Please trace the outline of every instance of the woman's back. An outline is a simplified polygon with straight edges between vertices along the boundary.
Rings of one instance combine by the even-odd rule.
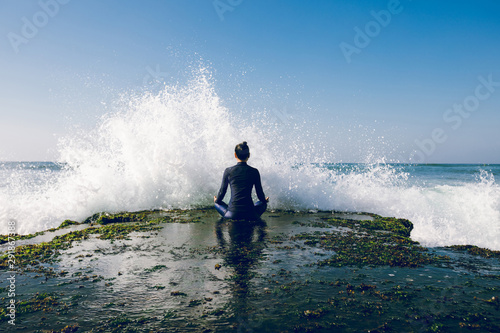
[[[223,217],[233,219],[253,219],[260,216],[266,210],[268,198],[265,197],[261,183],[260,174],[258,170],[246,164],[246,162],[250,156],[249,146],[244,142],[235,146],[235,157],[239,162],[235,165],[225,169],[221,186],[217,196],[214,196],[215,208]],[[228,186],[231,186],[231,198],[228,206],[223,201],[224,197],[227,191]],[[252,198],[252,190],[254,186],[259,200],[254,206]]]
[[[253,203],[251,195],[253,187],[255,185],[257,196],[261,202],[265,202],[265,196],[263,192],[259,172],[257,169],[250,166],[245,162],[240,162],[232,167],[227,168],[224,173],[222,186],[219,192],[218,199],[222,200],[225,194],[227,188],[227,184],[229,184],[231,188],[231,197],[228,208],[230,211],[237,212],[247,211],[253,207]]]

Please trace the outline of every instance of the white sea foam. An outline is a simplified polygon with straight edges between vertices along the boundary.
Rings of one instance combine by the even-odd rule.
[[[56,227],[65,219],[82,220],[94,213],[104,211],[113,212],[160,208],[192,208],[210,206],[219,187],[224,168],[235,163],[232,151],[236,143],[248,141],[252,154],[249,163],[260,170],[266,195],[271,196],[270,209],[363,211],[410,219],[414,224],[412,238],[428,246],[471,244],[500,250],[500,190],[492,174],[484,172],[473,182],[425,186],[412,182],[407,173],[385,163],[376,163],[361,167],[325,166],[321,163],[333,161],[328,154],[328,143],[297,119],[289,126],[278,126],[263,113],[247,119],[227,110],[222,104],[214,90],[209,73],[202,68],[186,86],[168,86],[161,92],[125,97],[117,110],[104,116],[93,131],[87,132],[80,131],[61,140],[59,147],[62,170],[39,174],[36,181],[23,170],[13,170],[5,174],[0,187],[0,234],[7,234],[7,221],[15,220],[18,233],[24,234]]]
[[[413,239],[427,246],[438,246],[471,244],[496,250],[500,250],[500,188],[495,182],[493,175],[483,171],[476,182],[448,185],[419,186],[411,183],[406,174],[395,171],[393,167],[387,165],[379,166],[375,165],[361,173],[353,172],[346,175],[338,175],[334,190],[334,208],[343,210],[373,212],[386,216],[392,216],[409,219],[415,225],[411,235]]]

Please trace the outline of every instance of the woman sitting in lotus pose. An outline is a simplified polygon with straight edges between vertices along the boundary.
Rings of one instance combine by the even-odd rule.
[[[267,204],[269,197],[265,198],[261,183],[260,174],[257,169],[246,164],[250,156],[249,148],[246,142],[238,144],[235,148],[235,157],[239,162],[235,165],[225,169],[223,177],[222,184],[217,196],[214,196],[215,208],[225,219],[238,219],[255,220],[259,218],[267,208]],[[231,198],[228,206],[223,200],[229,184],[231,188]],[[259,200],[254,204],[251,195],[254,185]]]

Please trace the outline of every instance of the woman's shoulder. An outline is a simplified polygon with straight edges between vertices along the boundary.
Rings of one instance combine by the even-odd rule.
[[[260,171],[256,168],[249,165],[248,164],[249,169],[253,172],[258,174],[259,172]]]
[[[235,164],[237,165],[233,165],[228,167],[227,166],[224,172],[226,173],[230,173],[238,167],[238,164]]]

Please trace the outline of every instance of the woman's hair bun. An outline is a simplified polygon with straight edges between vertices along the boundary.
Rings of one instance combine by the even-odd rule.
[[[248,159],[249,155],[249,148],[246,141],[243,141],[243,142],[237,145],[236,144],[235,151],[236,154],[240,160],[244,160]]]

